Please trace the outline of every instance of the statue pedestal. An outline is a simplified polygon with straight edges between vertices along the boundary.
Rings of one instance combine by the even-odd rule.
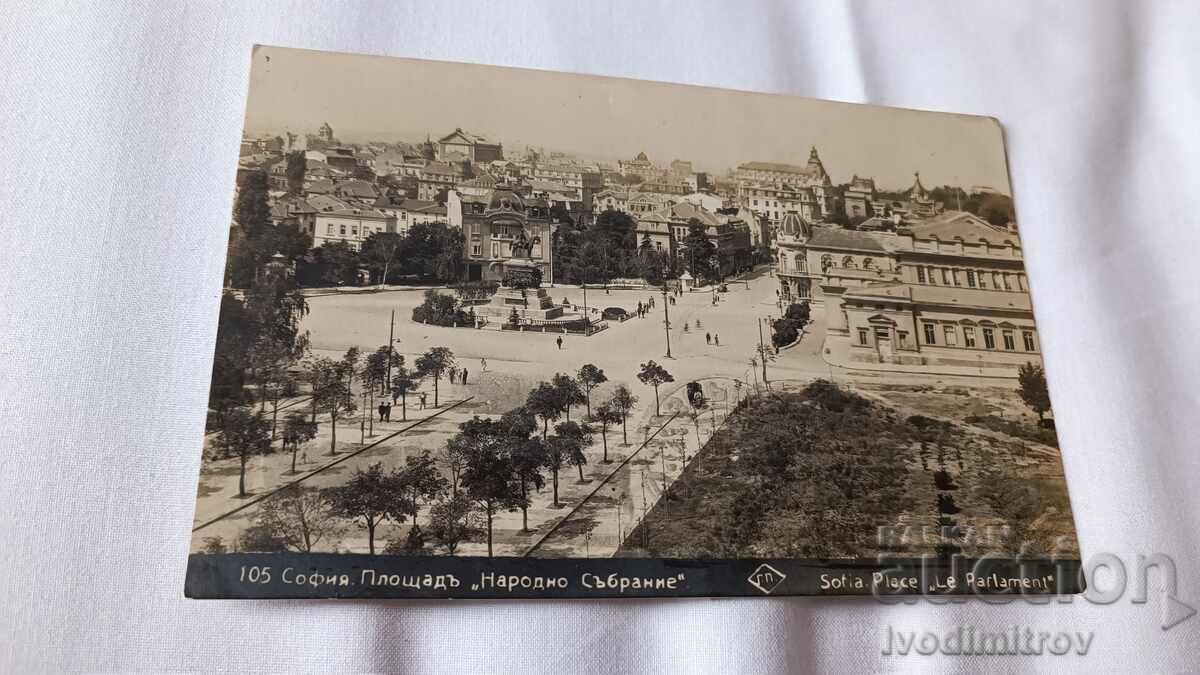
[[[506,323],[511,317],[514,307],[522,320],[527,319],[545,321],[560,318],[563,314],[563,308],[554,304],[545,288],[520,289],[505,287],[500,287],[487,305],[477,308],[477,312],[488,317],[490,322]]]

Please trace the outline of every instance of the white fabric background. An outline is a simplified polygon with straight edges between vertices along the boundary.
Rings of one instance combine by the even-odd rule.
[[[869,600],[744,599],[712,601],[312,602],[188,601],[182,592],[227,225],[252,44],[260,43],[583,72],[998,116],[1006,128],[1014,186],[1075,514],[1085,555],[1170,553],[1179,563],[1180,598],[1200,606],[1200,454],[1198,450],[1200,287],[1195,271],[1200,207],[1200,3],[864,2],[860,3],[694,2],[312,3],[42,3],[8,0],[0,5],[0,253],[0,670],[379,670],[425,672],[760,672],[926,670],[1174,671],[1199,668],[1200,617],[1164,633],[1158,625],[1163,602],[1034,606],[882,606]],[[994,630],[1020,623],[1041,630],[1096,631],[1087,657],[885,657],[880,654],[885,629],[942,631],[963,623]]]

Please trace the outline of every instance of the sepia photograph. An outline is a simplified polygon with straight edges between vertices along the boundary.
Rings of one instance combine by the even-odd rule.
[[[593,76],[259,46],[255,48],[233,194],[209,398],[192,536],[189,596],[254,597],[245,584],[284,584],[352,558],[354,574],[320,572],[322,598],[396,590],[389,577],[454,559],[487,569],[537,571],[565,558],[605,572],[569,578],[572,590],[677,590],[674,578],[620,577],[623,564],[688,561],[689,594],[872,593],[812,569],[876,570],[888,559],[1076,561],[1080,558],[999,121],[987,118]],[[726,584],[724,569],[751,570]]]

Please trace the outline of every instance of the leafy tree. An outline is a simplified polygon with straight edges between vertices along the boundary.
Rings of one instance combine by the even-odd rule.
[[[609,404],[614,412],[619,416],[622,427],[623,444],[628,446],[627,431],[627,420],[629,415],[637,403],[638,399],[626,385],[622,384],[616,387],[610,400]]]
[[[465,495],[455,493],[451,495],[442,495],[430,508],[430,521],[428,530],[433,539],[440,545],[447,555],[453,556],[461,542],[469,539],[477,529],[474,522],[474,508],[470,499]]]
[[[600,425],[603,447],[603,456],[602,463],[610,463],[607,454],[607,430],[610,425],[620,423],[624,420],[620,412],[615,409],[611,401],[599,405],[592,419]]]
[[[715,280],[717,267],[717,254],[715,244],[708,238],[706,226],[697,219],[693,218],[688,220],[688,233],[683,242],[685,259],[688,264],[688,271],[698,280]]]
[[[394,397],[398,397],[401,402],[402,408],[402,421],[406,421],[406,398],[407,394],[418,386],[420,378],[416,372],[408,370],[402,363],[394,368],[394,373],[392,381],[392,389]]]
[[[452,296],[439,292],[435,289],[428,289],[425,293],[423,303],[413,308],[412,317],[414,321],[441,326],[466,325],[472,323],[470,315],[459,307],[458,301]]]
[[[319,427],[316,422],[310,421],[304,413],[295,412],[286,416],[282,437],[282,446],[284,451],[291,450],[291,473],[296,474],[296,460],[299,449],[305,444],[315,438]]]
[[[519,505],[522,511],[522,531],[528,531],[527,509],[531,502],[528,492],[530,485],[539,491],[545,484],[541,471],[545,463],[545,446],[541,439],[530,436],[537,431],[536,418],[524,408],[517,408],[504,414],[500,423],[506,437],[505,441],[512,464],[515,476],[520,488]]]
[[[442,476],[428,450],[420,454],[407,457],[405,467],[397,473],[397,478],[400,489],[406,493],[405,502],[411,509],[409,513],[414,524],[417,520],[421,503],[431,500],[447,491],[450,483]]]
[[[561,393],[550,383],[543,381],[529,393],[524,407],[531,414],[541,418],[543,423],[543,430],[542,435],[543,441],[547,438],[549,421],[558,419],[562,413],[562,400]]]
[[[406,499],[406,492],[394,474],[384,474],[382,463],[375,463],[364,470],[358,469],[348,482],[343,485],[326,489],[324,493],[335,516],[356,522],[367,530],[370,555],[375,553],[375,536],[378,527],[389,518],[403,524],[412,510]]]
[[[297,279],[306,286],[329,287],[343,285],[353,285],[358,284],[359,254],[349,243],[339,240],[311,249],[303,259],[297,261]]]
[[[652,360],[647,363],[641,365],[641,370],[637,377],[644,384],[650,385],[654,388],[656,401],[656,417],[661,415],[659,395],[659,387],[663,384],[673,382],[674,378],[668,371]]]
[[[321,380],[319,389],[314,396],[316,407],[330,416],[330,455],[336,455],[336,432],[338,420],[343,417],[353,415],[357,410],[349,378],[345,373],[348,369],[344,361],[336,364],[330,361],[320,376]]]
[[[277,492],[259,504],[254,524],[269,533],[272,539],[282,542],[288,550],[311,553],[320,542],[324,541],[331,546],[335,546],[345,530],[332,511],[328,502],[319,491],[305,490],[293,484]]]
[[[564,450],[567,462],[578,468],[579,482],[584,483],[583,466],[587,464],[587,458],[584,451],[591,443],[591,430],[588,426],[574,422],[566,421],[556,425],[556,433],[555,438],[560,439],[559,443],[565,446]]]
[[[1039,422],[1043,421],[1045,413],[1051,409],[1051,405],[1044,370],[1042,366],[1029,362],[1019,367],[1018,374],[1019,389],[1018,393],[1025,405],[1035,412],[1039,418]]]
[[[559,399],[559,404],[560,408],[565,414],[568,421],[570,420],[570,410],[573,405],[577,405],[583,403],[587,400],[582,389],[578,383],[568,375],[557,373],[552,379],[551,383],[555,390]]]
[[[245,496],[245,471],[248,460],[253,456],[270,454],[275,451],[270,440],[268,422],[261,416],[244,407],[238,407],[226,412],[223,416],[215,441],[213,452],[213,459],[237,457],[239,461],[239,497]]]
[[[293,195],[299,195],[303,193],[304,179],[307,167],[306,154],[302,151],[295,151],[288,154],[286,158],[286,176],[288,188],[288,192]]]
[[[417,371],[422,377],[431,376],[433,380],[435,391],[434,408],[438,407],[439,403],[438,394],[438,385],[440,377],[450,368],[455,366],[456,362],[452,351],[446,347],[434,347],[418,358],[415,364]]]
[[[360,261],[366,266],[377,279],[379,284],[387,284],[391,265],[397,260],[397,255],[402,248],[403,236],[393,232],[377,232],[369,235],[362,244],[359,256]]]
[[[461,279],[464,269],[462,259],[465,239],[462,232],[456,228],[450,228],[446,223],[418,223],[409,228],[397,257],[401,261],[405,273],[414,274],[444,282],[454,282]]]
[[[601,384],[608,380],[603,370],[593,364],[588,363],[581,367],[576,378],[579,385],[582,389],[584,393],[586,401],[588,418],[592,418],[592,413],[590,397],[593,390]]]
[[[493,556],[493,517],[501,510],[513,511],[520,506],[520,489],[511,457],[503,451],[497,434],[496,441],[483,444],[474,452],[469,455],[461,476],[461,481],[466,495],[475,503],[486,519],[488,557]]]

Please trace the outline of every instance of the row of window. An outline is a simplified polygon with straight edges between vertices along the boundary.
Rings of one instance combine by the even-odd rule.
[[[983,348],[989,350],[997,350],[996,329],[989,327],[981,327]],[[1000,339],[1004,351],[1016,351],[1016,331],[1009,329],[1001,329]],[[958,327],[950,325],[943,325],[943,346],[958,347]],[[979,347],[975,327],[962,326],[963,347],[972,349]],[[1033,330],[1020,330],[1022,345],[1025,352],[1036,352],[1036,344]],[[937,345],[937,325],[932,323],[923,323],[924,342],[928,345]],[[865,328],[859,328],[857,332],[859,345],[869,347],[870,331]],[[907,348],[907,331],[898,331],[899,348]]]
[[[965,286],[971,288],[991,289],[1010,291],[1027,291],[1024,274],[994,271],[925,266],[916,266],[917,283],[931,285],[958,286]]]
[[[338,230],[337,234],[343,237],[347,236],[347,225],[343,223],[338,225]],[[357,237],[359,233],[359,227],[356,225],[350,225],[349,230],[351,236]],[[327,229],[326,236],[332,236],[336,233],[334,224],[327,224]],[[369,235],[373,230],[369,227],[364,225],[363,230],[364,236]],[[379,233],[384,232],[385,227],[381,225],[376,227],[373,231]]]

